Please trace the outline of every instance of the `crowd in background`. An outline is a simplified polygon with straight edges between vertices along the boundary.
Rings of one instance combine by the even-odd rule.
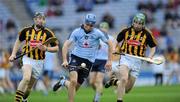
[[[180,4],[180,0],[170,0],[166,3],[163,2],[163,0],[159,0],[155,3],[150,0],[146,1],[142,0],[138,3],[137,7],[137,11],[138,10],[145,13],[147,17],[147,25],[151,30],[158,41],[158,44],[157,55],[162,55],[166,58],[166,62],[160,66],[156,66],[152,65],[153,68],[154,66],[154,72],[156,80],[155,83],[157,85],[165,83],[166,84],[171,84],[172,81],[176,75],[177,81],[174,82],[180,83],[180,46],[177,42],[176,36],[177,36],[180,32],[180,14],[178,14],[178,8]],[[20,65],[20,61],[16,61],[13,63],[9,63],[8,58],[10,53],[11,53],[13,46],[14,43],[18,33],[18,29],[17,25],[13,19],[9,18],[6,22],[6,24],[2,23],[3,22],[0,18],[0,32],[6,32],[3,38],[5,39],[0,39],[0,43],[4,41],[8,43],[6,46],[2,45],[0,45],[0,93],[5,92],[13,93],[15,89],[17,86],[18,81],[20,81],[21,75]],[[46,54],[47,58],[46,61],[47,61],[44,73],[43,72],[42,82],[45,86],[45,90],[51,88],[52,83],[52,79],[54,79],[58,78],[59,69],[60,65],[59,60],[60,56],[55,54],[47,53]],[[47,10],[46,15],[50,17],[53,16],[63,16],[64,13],[63,8],[63,4],[65,0],[39,0],[39,5],[42,6],[48,6]],[[111,0],[74,0],[75,3],[77,8],[74,11],[78,13],[92,11],[94,6],[100,4],[105,4],[109,2]],[[154,18],[155,13],[159,10],[163,10],[164,14],[164,22],[161,28],[156,27],[155,23],[157,19]],[[106,12],[103,17],[101,21],[105,21],[109,23],[111,29],[113,29],[115,25],[115,23],[114,25],[115,19],[119,19],[121,18],[114,18],[111,14],[111,12]],[[165,82],[163,82],[163,76],[167,77]],[[53,60],[53,63],[47,63],[51,60]],[[120,0],[112,0],[115,1],[122,1]],[[175,35],[173,34],[177,32],[177,34]]]

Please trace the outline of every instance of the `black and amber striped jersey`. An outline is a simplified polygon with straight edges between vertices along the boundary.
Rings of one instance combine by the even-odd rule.
[[[34,29],[34,25],[31,26],[27,27],[26,27],[22,29],[19,33],[19,41],[25,41],[25,44],[22,51],[24,53],[32,50],[33,48],[34,47],[35,47],[37,43],[42,43],[46,41],[48,39],[52,37],[55,37],[54,33],[49,29],[44,27],[37,31]],[[45,51],[42,51],[38,49],[37,49],[33,51],[26,55],[29,57],[36,60],[43,60],[45,57]],[[50,43],[51,46],[53,46],[57,45],[57,42],[53,42],[55,43]]]
[[[156,46],[157,45],[157,41],[156,40],[153,36],[151,32],[151,31],[146,28],[144,28],[140,31],[136,32],[132,26],[130,27],[125,28],[118,34],[117,38],[117,42],[119,42],[123,41],[121,46],[120,48],[121,52],[137,56],[145,56],[145,53],[147,46],[151,47],[151,48]]]

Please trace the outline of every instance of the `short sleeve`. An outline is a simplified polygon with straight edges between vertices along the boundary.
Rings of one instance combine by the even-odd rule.
[[[77,41],[75,34],[76,36],[76,30],[75,30],[70,34],[69,35],[67,40],[74,42],[76,42],[76,39]]]
[[[122,41],[125,37],[125,34],[127,30],[127,28],[124,28],[118,35],[116,40],[117,40],[118,43]]]
[[[148,44],[150,48],[151,46],[151,48],[157,46],[157,41],[156,40],[150,31],[147,31],[147,46]]]
[[[19,41],[21,41],[21,42],[25,40],[26,38],[26,34],[27,28],[22,29],[19,33]]]
[[[100,38],[103,42],[108,43],[106,42],[110,39],[109,38],[108,34],[100,31],[99,34],[100,34]]]
[[[56,37],[54,33],[54,32],[47,28],[46,29],[47,33],[46,31],[47,37],[46,39],[53,38],[51,37]],[[57,41],[49,44],[52,46],[55,46],[59,43]]]

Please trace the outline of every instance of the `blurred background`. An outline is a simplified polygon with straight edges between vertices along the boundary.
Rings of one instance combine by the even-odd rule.
[[[20,66],[20,61],[17,61],[12,64],[8,62],[8,58],[11,53],[14,43],[19,31],[25,26],[33,24],[32,18],[34,13],[38,11],[45,13],[47,17],[46,20],[46,26],[53,30],[60,42],[60,49],[63,43],[74,28],[79,27],[83,23],[84,17],[87,13],[92,13],[96,14],[97,18],[97,25],[103,21],[109,23],[110,27],[109,33],[115,37],[115,38],[122,28],[126,26],[130,26],[133,15],[139,12],[145,13],[147,18],[146,22],[146,26],[151,30],[158,42],[158,48],[156,52],[156,56],[164,56],[166,60],[163,64],[159,65],[144,63],[137,81],[135,86],[144,86],[148,85],[152,86],[157,85],[171,85],[180,83],[180,17],[180,0],[0,0],[0,93],[14,93],[17,86],[22,77]],[[60,52],[56,54],[50,53],[46,53],[45,65],[45,69],[43,74],[39,81],[35,87],[36,90],[42,90],[44,95],[48,95],[48,90],[50,90],[55,81],[59,78],[60,74],[68,75],[68,72],[60,67],[61,61],[61,49]],[[116,60],[113,66],[115,66],[117,61]]]

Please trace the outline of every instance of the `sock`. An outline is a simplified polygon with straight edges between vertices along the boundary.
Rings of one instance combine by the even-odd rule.
[[[116,78],[112,78],[110,82],[110,86],[111,85],[117,86],[118,79]]]
[[[96,92],[94,99],[95,102],[100,102],[101,93]]]
[[[16,93],[15,98],[15,102],[21,102],[23,98],[24,94],[25,93],[19,90],[17,90]]]

